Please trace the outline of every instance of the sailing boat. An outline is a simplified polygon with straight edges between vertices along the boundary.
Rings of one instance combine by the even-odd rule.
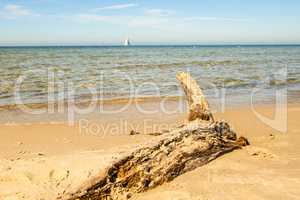
[[[131,44],[129,38],[127,38],[124,42],[124,46],[130,46]]]

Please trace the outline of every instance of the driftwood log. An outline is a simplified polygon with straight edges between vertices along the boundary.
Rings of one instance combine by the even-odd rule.
[[[181,72],[182,73],[178,73],[176,77],[179,82],[180,82],[183,89],[186,95],[189,107],[189,116],[187,120],[192,121],[198,118],[203,120],[210,121],[214,121],[213,115],[210,111],[208,102],[207,102],[203,93],[196,81],[187,73]]]
[[[226,122],[215,122],[209,110],[209,107],[200,88],[188,73],[178,73],[177,78],[183,87],[189,103],[190,109],[189,123],[182,127],[160,135],[155,137],[151,144],[136,150],[135,150],[105,169],[98,178],[94,180],[87,185],[83,185],[77,192],[70,195],[67,199],[72,200],[102,200],[110,199],[114,200],[125,199],[130,199],[134,194],[146,191],[150,189],[172,180],[182,174],[204,165],[222,155],[248,144],[248,140],[242,137],[238,139],[236,134]]]

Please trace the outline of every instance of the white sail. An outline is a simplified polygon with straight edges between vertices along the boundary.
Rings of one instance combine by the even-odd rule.
[[[130,45],[130,41],[129,38],[127,38],[124,43],[124,46],[129,46]]]

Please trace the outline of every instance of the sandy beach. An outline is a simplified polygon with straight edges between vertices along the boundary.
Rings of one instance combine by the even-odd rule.
[[[173,128],[177,125],[184,124],[186,119],[186,114],[161,114],[144,115],[136,113],[135,115],[131,113],[122,118],[129,128],[116,131],[109,128],[89,135],[87,130],[93,130],[93,126],[106,127],[116,123],[116,116],[112,115],[103,120],[95,118],[89,119],[88,124],[82,122],[76,122],[74,127],[64,123],[56,124],[47,123],[9,124],[1,125],[0,130],[1,137],[0,154],[0,199],[8,200],[13,199],[49,199],[64,198],[64,194],[74,191],[83,183],[98,176],[104,165],[112,162],[131,149],[145,143],[155,137],[146,134],[155,130],[162,131],[167,128]],[[300,140],[298,118],[300,111],[300,104],[288,104],[288,129],[286,133],[279,132],[260,121],[248,106],[228,108],[224,113],[215,113],[216,118],[228,121],[237,133],[248,138],[251,145],[240,150],[227,154],[204,166],[183,175],[168,183],[147,192],[133,196],[133,199],[151,199],[155,198],[164,199],[251,199],[298,199],[300,194],[299,184],[300,180],[300,151],[298,147]],[[270,118],[274,115],[274,106],[272,104],[256,106],[256,111]],[[132,136],[128,134],[132,128],[142,134]],[[146,120],[151,124],[152,130],[144,128],[145,124],[141,124]]]

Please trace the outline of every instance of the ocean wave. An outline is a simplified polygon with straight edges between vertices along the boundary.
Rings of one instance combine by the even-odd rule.
[[[269,83],[271,87],[272,86],[284,86],[296,84],[300,83],[300,78],[287,78],[286,80],[276,79],[271,79]]]
[[[132,104],[140,103],[153,102],[157,102],[162,100],[167,101],[177,101],[184,97],[181,96],[141,96],[137,97],[123,97],[107,99],[98,99],[92,102],[94,103],[99,106],[100,105],[104,105],[127,104],[131,103]],[[67,105],[72,103],[74,101],[62,100],[58,101],[49,103],[42,102],[32,103],[26,103],[22,104],[22,106],[22,107],[26,107],[32,109],[44,109],[49,107],[50,105],[56,107],[59,105],[69,106]],[[0,105],[0,111],[9,110],[17,110],[19,109],[21,105],[17,104],[13,103],[14,104],[4,104]],[[77,99],[74,104],[79,107],[86,106],[90,105],[92,103],[89,99]]]
[[[195,61],[183,62],[165,63],[161,63],[141,64],[129,64],[125,65],[121,63],[115,66],[119,69],[123,69],[144,68],[154,68],[152,67],[165,68],[178,67],[193,66],[206,67],[225,66],[240,65],[242,61],[238,60],[208,60],[206,61]]]

